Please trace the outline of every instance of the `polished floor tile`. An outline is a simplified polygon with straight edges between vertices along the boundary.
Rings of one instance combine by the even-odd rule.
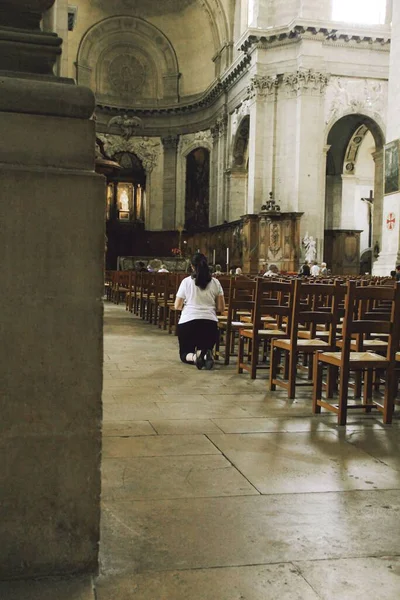
[[[221,433],[221,429],[210,419],[171,419],[167,420],[151,420],[151,424],[158,434],[163,435],[199,434],[214,433]]]
[[[323,600],[341,599],[346,600],[397,600],[400,596],[400,556],[386,556],[381,558],[351,558],[311,562],[303,562],[295,563],[300,572],[316,593]]]
[[[369,492],[291,494],[264,496],[247,496],[224,498],[200,498],[134,502],[103,502],[102,539],[102,574],[120,574],[154,571],[279,563],[297,560],[318,560],[331,558],[398,555],[399,545],[396,523],[400,512],[400,496],[397,490],[382,490]]]
[[[139,500],[147,498],[155,499],[221,496],[258,495],[257,490],[221,455],[209,455],[205,454],[200,456],[173,456],[137,457],[130,459],[103,459],[102,474],[102,498],[107,501],[112,500]]]
[[[119,422],[109,422],[103,424],[103,437],[128,437],[148,435],[157,435],[157,433],[150,423],[149,421],[123,421]]]
[[[319,597],[296,569],[291,564],[280,564],[276,565],[224,568],[216,569],[201,569],[193,571],[174,571],[158,573],[133,575],[128,578],[120,577],[100,578],[97,584],[97,600],[180,600],[318,600]]]
[[[167,436],[151,436],[124,438],[108,437],[103,440],[103,458],[121,458],[147,456],[178,456],[191,455],[220,454],[219,450],[203,435],[189,435]]]
[[[219,449],[253,484],[261,493],[266,494],[339,491],[400,488],[400,473],[374,459],[369,455],[348,443],[342,443],[333,432],[319,431],[308,433],[286,433],[235,434],[227,435],[209,433],[209,437]]]

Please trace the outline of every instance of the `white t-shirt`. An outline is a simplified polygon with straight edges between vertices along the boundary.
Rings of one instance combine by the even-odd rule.
[[[319,276],[320,272],[320,267],[317,265],[313,265],[311,268],[310,272],[311,276],[315,276],[313,277]]]
[[[197,319],[205,319],[214,321],[218,321],[216,314],[216,302],[218,296],[223,296],[223,290],[219,280],[212,278],[204,291],[195,284],[195,280],[190,276],[182,280],[176,296],[184,300],[184,305],[179,322],[181,324]]]

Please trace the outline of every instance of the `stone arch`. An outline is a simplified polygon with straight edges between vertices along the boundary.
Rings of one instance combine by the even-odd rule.
[[[130,106],[174,102],[179,100],[179,68],[176,53],[170,41],[159,28],[142,19],[130,16],[118,16],[108,18],[92,26],[83,37],[78,50],[76,67],[78,83],[90,87],[96,94],[98,101],[106,104]]]
[[[332,267],[333,273],[358,274],[360,269],[361,253],[377,244],[381,246],[381,230],[383,195],[383,150],[385,142],[384,125],[376,114],[364,109],[357,112],[346,110],[329,123],[326,134],[327,159],[326,164],[325,225],[325,259]],[[345,250],[347,241],[351,238],[357,242],[352,244],[354,251],[351,261]],[[364,176],[360,177],[358,170],[359,165]],[[370,149],[365,144],[371,143]],[[373,198],[369,199],[372,190]]]

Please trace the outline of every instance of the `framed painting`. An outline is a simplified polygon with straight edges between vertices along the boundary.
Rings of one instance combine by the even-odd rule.
[[[400,191],[400,186],[399,143],[399,139],[389,143],[385,147],[385,189],[384,191],[385,195],[395,193]]]

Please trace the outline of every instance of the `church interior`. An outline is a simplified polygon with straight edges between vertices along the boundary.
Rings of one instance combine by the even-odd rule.
[[[0,476],[0,598],[7,600],[356,600],[398,600],[400,580],[400,535],[395,525],[400,506],[400,123],[400,3],[396,0],[17,0],[1,0],[0,15],[0,148],[2,249],[4,281],[0,386],[2,421]],[[226,305],[215,318],[218,337],[209,371],[180,358],[178,288],[191,273],[192,255],[203,254]]]

